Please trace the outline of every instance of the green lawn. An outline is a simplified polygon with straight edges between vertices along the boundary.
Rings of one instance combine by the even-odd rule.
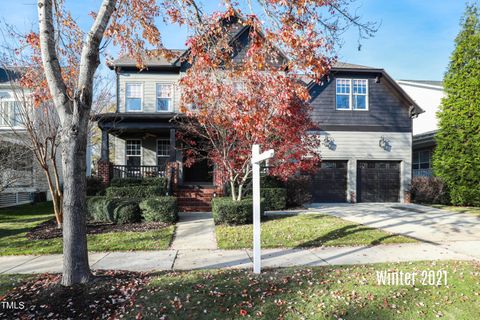
[[[438,205],[431,205],[432,207],[436,208],[450,211],[458,213],[464,213],[469,214],[480,217],[480,207],[466,207],[458,206]]]
[[[390,234],[378,229],[371,228],[328,215],[318,214],[303,214],[305,215],[287,216],[279,216],[271,217],[266,221],[262,222],[262,248],[281,248],[332,246],[369,245],[414,242],[416,240],[409,238]],[[220,225],[216,227],[216,235],[219,248],[224,249],[229,249],[252,248],[252,225],[234,226],[228,226]]]
[[[33,205],[24,205],[12,208],[0,209],[0,255],[45,254],[62,253],[62,240],[59,238],[43,240],[30,240],[26,237],[26,233],[35,226],[53,217],[53,208],[50,202]],[[115,232],[100,234],[88,235],[88,246],[90,251],[118,251],[141,250],[160,250],[168,248],[173,237],[174,229],[174,225],[163,229],[153,231],[137,232]]]
[[[260,276],[254,276],[249,271],[235,270],[203,271],[172,273],[162,273],[155,278],[139,296],[135,303],[137,309],[131,310],[127,318],[134,319],[140,315],[145,319],[159,319],[163,315],[168,319],[239,319],[247,317],[270,319],[433,319],[441,318],[450,319],[477,319],[480,312],[480,264],[471,262],[417,262],[396,264],[380,264],[365,266],[325,267],[267,270]],[[446,270],[448,274],[448,286],[426,286],[419,283],[415,286],[390,286],[377,284],[376,271],[388,270],[408,272],[426,270]]]

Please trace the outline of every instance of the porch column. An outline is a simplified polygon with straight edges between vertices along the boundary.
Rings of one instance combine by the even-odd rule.
[[[170,129],[170,162],[175,162],[176,160],[176,147],[175,149],[176,143],[176,130],[174,129]]]
[[[101,159],[102,161],[109,162],[109,135],[107,130],[106,129],[102,129],[102,134],[101,153]]]

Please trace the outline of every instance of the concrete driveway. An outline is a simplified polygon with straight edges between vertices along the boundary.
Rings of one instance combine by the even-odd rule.
[[[409,236],[423,241],[435,243],[462,241],[480,241],[480,217],[464,214],[456,213],[444,210],[413,204],[387,203],[363,203],[359,204],[313,204],[309,206],[308,212],[314,212],[328,214],[371,227],[382,229],[388,232]]]

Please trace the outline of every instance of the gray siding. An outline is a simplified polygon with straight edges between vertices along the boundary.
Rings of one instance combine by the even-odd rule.
[[[322,85],[315,85],[310,91],[312,98],[311,102],[313,109],[312,114],[312,118],[321,129],[361,131],[405,132],[411,132],[412,128],[412,121],[409,115],[409,106],[389,84],[382,78],[379,84],[375,80],[376,75],[372,74],[368,76],[360,74],[346,73],[335,73]],[[336,110],[336,78],[368,79],[369,111],[342,110]]]
[[[172,83],[174,86],[173,102],[174,112],[178,112],[180,97],[180,89],[178,85],[178,81],[181,76],[177,73],[170,73],[148,72],[148,69],[141,72],[129,72],[125,71],[118,74],[118,83],[119,87],[118,94],[119,94],[118,101],[118,112],[126,112],[125,106],[126,92],[126,84],[130,82],[133,83],[141,83],[143,87],[142,108],[144,109],[140,112],[152,113],[156,112],[156,83]]]
[[[357,167],[357,161],[367,160],[386,161],[401,161],[401,185],[399,198],[402,203],[404,200],[404,193],[410,191],[411,177],[412,155],[412,136],[410,132],[359,132],[337,131],[319,131],[322,141],[327,135],[335,141],[334,147],[330,150],[322,145],[320,149],[322,160],[348,160],[348,173],[347,177],[348,181],[347,200],[351,201],[351,193],[357,193],[356,179]],[[383,149],[378,145],[382,135],[390,141],[391,149],[387,150]]]

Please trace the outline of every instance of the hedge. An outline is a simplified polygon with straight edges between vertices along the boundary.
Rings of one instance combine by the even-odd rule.
[[[121,224],[128,223],[132,223],[140,221],[141,217],[138,201],[134,199],[127,199],[111,198],[100,196],[90,197],[87,200],[87,210],[89,219],[101,222],[108,222]]]
[[[140,222],[141,218],[141,211],[139,207],[139,201],[130,199],[128,200],[123,200],[117,204],[114,210],[114,219],[115,223],[120,224],[133,223]]]
[[[282,210],[286,208],[286,204],[287,190],[284,188],[261,188],[261,197],[264,198],[264,209],[268,211],[273,210]]]
[[[115,178],[110,182],[110,186],[113,187],[126,187],[143,185],[144,186],[157,186],[161,188],[167,188],[167,178],[163,177],[157,177],[155,178],[145,178],[141,179],[137,178],[125,178],[121,179],[119,178]]]
[[[253,219],[253,209],[252,198],[245,198],[239,201],[235,201],[228,197],[220,197],[212,199],[212,212],[215,224],[219,224],[238,225],[248,224],[252,223]],[[261,213],[263,216],[264,199],[261,199]]]
[[[106,196],[109,198],[136,198],[141,199],[158,196],[162,196],[166,194],[166,189],[159,186],[141,185],[130,185],[132,186],[114,187],[108,187],[106,190]]]
[[[176,197],[166,196],[164,197],[156,197],[148,198],[142,201],[139,206],[142,211],[142,214],[145,221],[150,222],[159,222],[172,223],[178,220],[178,209]]]
[[[289,178],[286,184],[287,192],[287,207],[297,207],[310,202],[312,198],[311,187],[311,176],[302,176],[294,176]]]

